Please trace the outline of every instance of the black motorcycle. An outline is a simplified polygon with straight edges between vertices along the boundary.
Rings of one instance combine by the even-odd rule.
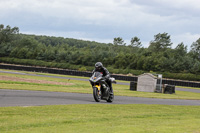
[[[93,89],[93,96],[96,102],[100,102],[100,100],[106,100],[108,102],[113,102],[114,98],[114,93],[111,93],[109,85],[106,82],[106,80],[104,76],[103,78],[103,74],[99,72],[94,72],[94,73],[90,79],[89,80],[92,85]],[[113,78],[108,79],[112,81],[110,82],[116,83],[115,79]]]

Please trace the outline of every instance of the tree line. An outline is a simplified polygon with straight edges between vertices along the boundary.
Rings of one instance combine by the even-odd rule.
[[[90,70],[94,65],[98,61],[100,61],[114,73],[121,73],[113,70],[122,70],[127,72],[125,73],[131,73],[131,70],[145,71],[147,72],[151,71],[160,72],[185,73],[189,73],[198,74],[200,71],[200,38],[192,43],[189,52],[187,45],[181,42],[174,48],[171,47],[173,43],[171,41],[169,33],[158,33],[150,42],[148,48],[144,48],[139,38],[135,36],[131,40],[128,46],[121,37],[117,37],[113,39],[113,43],[108,44],[88,41],[80,40],[69,38],[46,36],[28,35],[19,33],[19,28],[15,27],[5,26],[2,23],[0,26],[0,58],[7,58],[28,59],[30,60],[60,63],[77,66],[84,67],[84,70]]]

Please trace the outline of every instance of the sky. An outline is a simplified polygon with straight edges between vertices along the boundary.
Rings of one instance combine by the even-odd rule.
[[[154,40],[154,35],[166,32],[171,38],[171,42],[173,43],[172,48],[175,48],[178,44],[182,42],[190,48],[191,44],[200,38],[200,0],[0,0],[0,23],[5,26],[9,25],[12,27],[19,27],[20,33],[51,36],[80,39],[105,43],[113,43],[113,39],[116,37],[121,37],[129,46],[131,38],[137,36],[140,40],[143,46],[144,47],[148,47],[150,42]]]

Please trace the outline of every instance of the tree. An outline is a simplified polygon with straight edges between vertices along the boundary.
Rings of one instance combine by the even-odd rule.
[[[133,47],[141,47],[142,45],[139,38],[137,37],[133,37],[131,40],[131,44],[129,44]]]
[[[199,53],[200,53],[200,37],[197,41],[192,43],[191,47],[192,51]]]
[[[187,46],[185,46],[183,42],[179,44],[178,44],[176,48],[175,49],[176,55],[181,56],[185,56],[187,53]]]
[[[120,37],[116,37],[118,38],[114,38],[113,43],[115,45],[124,45],[125,47],[126,43],[124,43],[124,40]]]
[[[3,24],[1,24],[0,27],[0,45],[2,43],[6,43],[11,41],[13,39],[13,35],[19,33],[19,28],[17,27],[11,28],[8,24],[8,27],[7,25],[5,29]]]
[[[199,61],[195,61],[194,65],[191,67],[190,72],[195,73],[193,74],[198,74],[199,71],[200,73],[200,62]]]
[[[190,54],[195,58],[198,59],[200,58],[200,37],[197,41],[192,43],[191,48]]]
[[[157,52],[161,50],[164,50],[171,47],[172,43],[171,42],[170,35],[167,34],[169,33],[164,33],[160,34],[160,33],[154,36],[154,41],[151,41],[150,44],[149,49],[153,51],[153,52]]]

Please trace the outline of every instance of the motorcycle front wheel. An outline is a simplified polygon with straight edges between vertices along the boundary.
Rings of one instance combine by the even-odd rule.
[[[101,91],[99,91],[97,87],[93,87],[93,96],[96,102],[100,102],[101,98]]]

